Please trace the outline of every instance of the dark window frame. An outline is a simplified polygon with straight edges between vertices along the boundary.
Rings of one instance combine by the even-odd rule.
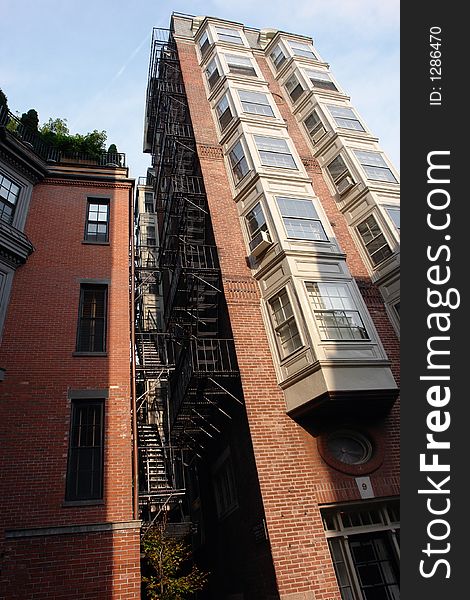
[[[84,241],[88,243],[103,244],[109,243],[110,223],[110,198],[105,198],[87,197],[87,209],[84,233]],[[102,220],[98,218],[94,219],[89,217],[92,213],[97,215],[97,218],[101,213],[100,208],[106,205],[106,220]],[[105,224],[105,233],[98,233],[98,226]],[[89,226],[96,226],[96,232],[92,233],[89,232]],[[91,207],[98,206],[98,211],[92,211]]]
[[[108,294],[108,284],[82,283],[80,286],[80,293],[76,341],[76,353],[81,354],[97,354],[101,355],[106,353],[107,336]],[[86,301],[86,294],[91,291],[103,293],[102,305],[103,311],[103,316],[99,317],[95,316],[85,317],[84,314],[87,308]],[[99,326],[97,335],[97,322],[102,322],[101,342],[95,340],[99,337]],[[86,333],[85,324],[87,321],[90,325],[90,330],[88,333],[88,343],[86,343]],[[94,301],[90,307],[92,313],[96,313],[98,307]]]
[[[105,402],[104,398],[95,398],[91,399],[71,399],[71,406],[68,455],[67,464],[65,502],[76,503],[103,500],[104,476],[104,438]],[[84,424],[83,419],[86,415],[87,409],[92,417],[92,422]],[[92,468],[84,469],[83,465],[87,460]]]
[[[15,216],[16,209],[17,209],[22,187],[18,184],[8,175],[0,171],[0,220],[9,224],[12,224]],[[8,186],[4,184],[8,182]]]

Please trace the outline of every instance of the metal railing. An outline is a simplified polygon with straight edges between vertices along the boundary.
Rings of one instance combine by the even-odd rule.
[[[44,141],[40,133],[31,129],[22,123],[20,119],[9,111],[4,105],[0,105],[0,126],[4,127],[20,142],[26,146],[42,159],[48,162],[57,163],[74,163],[95,165],[100,167],[107,166],[116,168],[117,167],[126,167],[126,159],[124,153],[113,153],[103,152],[98,154],[94,154],[79,152],[73,152],[59,149]]]

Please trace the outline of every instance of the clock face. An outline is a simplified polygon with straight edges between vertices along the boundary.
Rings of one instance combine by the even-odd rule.
[[[371,445],[365,437],[354,432],[339,432],[329,436],[327,443],[327,447],[330,454],[337,460],[343,463],[351,465],[357,465],[367,462],[371,455]]]

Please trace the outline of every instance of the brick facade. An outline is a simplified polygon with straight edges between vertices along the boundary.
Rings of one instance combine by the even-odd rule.
[[[321,504],[360,500],[360,495],[354,477],[338,472],[327,465],[320,456],[315,438],[287,416],[283,393],[278,385],[260,306],[260,293],[246,262],[246,249],[222,156],[217,152],[218,142],[214,123],[193,44],[178,40],[177,46],[190,109],[221,267],[225,293],[235,342],[251,436],[279,593],[282,600],[340,600],[340,595],[325,536],[319,508]],[[314,187],[347,257],[347,263],[360,288],[397,377],[398,373],[398,341],[386,314],[379,292],[371,283],[365,266],[352,239],[343,216],[339,211],[291,112],[283,101],[279,105],[282,115],[286,119],[289,133],[306,165]],[[388,418],[379,424],[372,422],[367,425],[383,442],[381,465],[370,476],[376,498],[398,495],[398,409],[396,405]],[[273,94],[283,96],[264,59],[256,57]],[[211,153],[206,150],[208,146],[215,148]]]
[[[129,351],[129,272],[128,268],[129,202],[134,184],[124,176],[103,177],[98,174],[75,177],[56,167],[56,173],[35,186],[25,230],[35,249],[29,261],[16,272],[0,352],[0,360],[7,373],[0,387],[0,437],[9,442],[3,446],[0,459],[2,498],[2,538],[5,531],[3,582],[4,598],[136,598],[140,589],[139,562],[139,522],[133,521],[132,495]],[[64,502],[70,423],[71,391],[106,390],[104,417],[104,499],[79,506]],[[108,281],[107,354],[102,356],[74,356],[81,280]],[[110,198],[110,244],[83,243],[88,197]],[[87,526],[102,524],[106,530],[88,532]],[[83,533],[72,529],[84,525]],[[131,523],[122,531],[121,523]]]

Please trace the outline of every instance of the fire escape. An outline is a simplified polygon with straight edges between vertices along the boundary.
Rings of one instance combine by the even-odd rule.
[[[203,458],[213,437],[223,434],[224,421],[231,419],[230,411],[234,404],[242,404],[237,362],[223,295],[217,249],[214,243],[203,180],[201,176],[176,46],[169,30],[154,29],[147,95],[147,126],[145,142],[152,155],[152,167],[145,183],[153,192],[158,244],[149,244],[140,231],[147,217],[136,209],[136,262],[135,266],[137,407],[139,462],[139,494],[141,517],[148,524],[164,513],[179,514],[180,524],[189,520],[185,505],[186,483],[185,470],[191,461]],[[149,290],[156,292],[157,302],[149,308]]]

